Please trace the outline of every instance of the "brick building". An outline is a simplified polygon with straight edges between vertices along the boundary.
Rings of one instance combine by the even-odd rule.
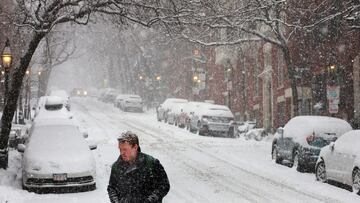
[[[324,115],[342,118],[350,122],[356,127],[360,119],[360,34],[358,30],[352,30],[345,20],[336,18],[310,32],[295,32],[288,44],[291,57],[295,65],[295,69],[299,107],[298,115]],[[272,44],[263,42],[251,42],[240,46],[222,47],[214,49],[207,53],[209,60],[207,67],[209,77],[207,99],[212,99],[218,103],[227,105],[232,109],[238,120],[256,120],[259,127],[263,127],[269,130],[282,126],[293,116],[292,91],[288,77],[287,68],[282,51]],[[330,102],[328,97],[333,87],[338,88],[337,93],[339,97],[335,103]]]

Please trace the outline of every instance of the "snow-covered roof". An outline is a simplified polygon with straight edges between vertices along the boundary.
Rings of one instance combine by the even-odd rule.
[[[164,108],[168,108],[174,104],[182,103],[186,103],[189,101],[185,99],[175,98],[169,98],[167,99],[166,99],[162,105]]]
[[[293,137],[297,142],[306,144],[305,138],[310,135],[314,134],[320,136],[325,134],[323,133],[329,133],[336,137],[338,137],[351,130],[353,130],[349,123],[344,120],[338,118],[322,116],[298,116],[291,119],[284,127],[284,137]]]
[[[57,96],[50,96],[46,97],[45,105],[59,105],[63,104],[63,101],[61,97]]]

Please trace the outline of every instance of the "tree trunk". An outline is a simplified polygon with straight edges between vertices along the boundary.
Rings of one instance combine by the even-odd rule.
[[[15,68],[12,78],[11,90],[9,92],[8,98],[6,102],[1,120],[0,144],[0,168],[6,169],[8,165],[8,144],[9,136],[12,125],[12,121],[17,105],[17,103],[21,88],[23,80],[32,57],[41,40],[47,33],[35,33],[30,41],[29,46],[25,54],[21,57],[19,66]]]
[[[293,62],[292,62],[288,47],[282,48],[284,54],[284,58],[286,62],[288,71],[289,77],[291,84],[292,96],[293,114],[294,117],[298,115],[298,98],[297,83],[295,75],[295,68]]]

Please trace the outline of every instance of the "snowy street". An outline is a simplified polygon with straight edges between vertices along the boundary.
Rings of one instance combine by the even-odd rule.
[[[300,173],[293,169],[280,165],[275,164],[271,159],[270,153],[271,143],[271,137],[261,142],[251,140],[205,137],[193,134],[183,129],[157,121],[155,112],[137,113],[129,112],[125,113],[109,104],[102,103],[92,98],[73,98],[72,107],[75,117],[84,128],[88,130],[89,140],[98,144],[98,149],[93,151],[97,164],[97,189],[91,192],[64,194],[52,194],[40,195],[21,190],[21,155],[15,151],[10,152],[10,158],[9,171],[0,170],[0,202],[16,203],[21,202],[97,202],[109,202],[106,190],[110,172],[110,166],[117,158],[119,154],[116,137],[123,131],[130,130],[138,134],[142,151],[158,158],[163,165],[169,177],[171,188],[169,194],[165,197],[164,202],[300,202],[360,202],[360,197],[346,190],[327,184],[316,182],[314,174],[306,173]]]

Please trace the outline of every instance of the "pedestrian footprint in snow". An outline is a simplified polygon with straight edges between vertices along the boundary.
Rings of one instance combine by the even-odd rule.
[[[112,203],[161,203],[163,198],[167,194],[170,188],[169,180],[165,171],[159,160],[151,156],[141,152],[139,144],[138,136],[130,131],[127,131],[118,138],[118,147],[120,151],[120,155],[116,162],[112,166],[108,188],[107,187],[109,198]]]

